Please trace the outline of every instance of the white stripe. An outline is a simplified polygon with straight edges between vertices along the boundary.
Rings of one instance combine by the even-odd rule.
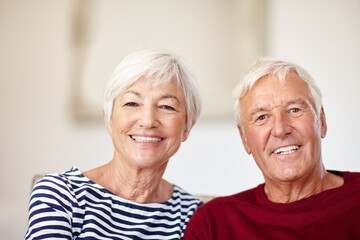
[[[160,231],[169,233],[175,231],[171,228],[167,229],[163,227],[154,227],[151,229],[146,229],[149,227],[145,224],[148,223],[152,223],[157,224],[164,223],[167,225],[175,225],[176,227],[176,223],[180,223],[179,220],[178,220],[171,222],[164,220],[148,219],[144,221],[140,221],[136,218],[136,223],[139,225],[132,225],[130,226],[126,224],[118,222],[112,222],[112,224],[122,228],[134,229],[135,228],[141,228],[148,231],[152,232],[153,231]],[[104,215],[101,211],[94,209],[91,210],[95,212],[111,222],[111,219],[109,215],[105,214]],[[100,225],[106,227],[110,229],[114,229],[106,223],[101,220],[96,218],[96,220],[96,221],[100,223]],[[131,220],[129,221],[135,223],[135,221],[131,221],[135,219],[126,219],[125,215],[123,217],[119,216],[124,220]],[[95,220],[95,219],[91,219],[94,220]]]
[[[58,233],[67,236],[71,236],[71,234],[70,232],[58,229],[46,229],[39,231],[31,235],[32,238],[31,239],[38,237],[44,234],[51,234]],[[41,222],[36,224],[35,223],[33,227],[29,228],[29,232],[30,232],[37,228],[45,226],[69,226],[65,224],[62,223],[64,222],[54,221],[48,221],[46,222]]]
[[[50,180],[51,181],[44,182],[40,182],[35,186],[41,187],[45,187],[50,188],[48,187],[55,189],[67,197],[72,201],[76,201],[76,200],[72,194],[70,192],[72,191],[65,185],[66,184],[58,179],[54,178],[45,177],[44,179]],[[48,189],[43,189],[35,188],[33,194],[42,194],[40,193],[54,195],[56,194],[52,191]],[[67,190],[64,189],[58,186],[59,185],[66,187]],[[57,198],[59,197],[58,193],[57,195],[56,193]],[[58,185],[54,184],[57,183]]]
[[[155,211],[156,210],[159,210],[154,207],[152,207],[154,211],[147,211],[139,209],[130,208],[123,205],[118,205],[117,204],[116,209],[134,214],[149,216],[152,216],[159,213]],[[111,206],[113,201],[113,197],[109,199],[110,195],[110,194],[105,197],[108,199],[102,199],[95,196],[87,192],[86,196],[89,200],[90,199],[96,203],[104,203],[108,204]],[[179,203],[176,207],[171,207],[164,205],[160,205],[162,210],[180,211],[181,207]],[[79,206],[85,203],[87,199],[83,198],[83,200],[79,202]],[[109,211],[111,210],[109,208],[104,206],[105,205],[101,205],[101,206]],[[91,205],[91,202],[87,202],[87,204]],[[97,207],[100,207],[100,204],[98,205],[96,204]],[[169,216],[173,216],[172,213],[171,215],[167,215]],[[82,197],[83,193],[80,197],[78,198]],[[118,199],[115,201],[119,201]]]
[[[132,222],[137,224],[140,223],[146,222],[161,223],[169,225],[173,225],[175,221],[170,221],[166,219],[162,219],[158,220],[153,218],[159,216],[164,216],[174,218],[179,216],[181,212],[177,212],[174,214],[166,214],[160,211],[154,212],[148,212],[144,211],[142,212],[136,211],[138,215],[152,217],[146,220],[145,220],[133,217],[130,217],[113,212],[109,208],[102,206],[102,207],[105,211],[110,212],[113,217],[117,219],[123,219],[121,220]],[[91,210],[103,216],[108,216],[102,212],[99,211],[94,208],[91,208]],[[99,207],[98,205],[91,203],[86,204],[90,207]],[[129,213],[134,213],[132,209],[127,209],[130,211],[125,211]]]
[[[156,235],[145,235],[137,231],[121,231],[118,229],[116,229],[116,231],[122,234],[125,234],[125,236],[136,236],[142,239],[167,239],[177,237],[181,237],[177,234],[169,235],[170,236]],[[101,224],[100,226],[93,224],[88,224],[87,226],[90,228],[95,229],[107,236],[110,237],[119,237],[119,235],[109,233],[104,230],[103,229]],[[79,238],[80,236],[82,237],[84,235],[80,235]],[[147,232],[147,229],[143,229],[146,230]]]

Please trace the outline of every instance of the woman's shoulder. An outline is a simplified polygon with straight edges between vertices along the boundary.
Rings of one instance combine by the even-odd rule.
[[[83,184],[89,183],[89,179],[88,179],[80,172],[78,168],[74,167],[73,167],[69,170],[64,172],[58,173],[47,174],[45,175],[35,184],[34,189],[40,186],[52,186],[55,188],[61,188],[81,186]]]
[[[70,170],[60,173],[46,174],[35,184],[33,189],[31,199],[36,198],[43,197],[55,199],[66,199],[70,201],[75,201],[76,197],[84,188],[88,188],[90,186],[95,184],[92,182],[81,173],[78,168],[74,167],[73,166]]]
[[[31,216],[33,213],[34,215],[36,210],[41,209],[41,211],[58,211],[66,215],[71,214],[73,207],[77,205],[77,197],[75,194],[74,186],[72,182],[74,181],[74,177],[80,173],[78,169],[74,167],[68,171],[61,173],[47,174],[38,181],[34,186],[31,195],[29,204]]]

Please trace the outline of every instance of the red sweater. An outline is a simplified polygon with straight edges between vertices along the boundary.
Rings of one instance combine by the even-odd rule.
[[[218,239],[222,240],[235,239],[308,239],[334,239],[338,240],[349,239],[360,239],[360,173],[340,172],[331,172],[344,177],[344,185],[340,187],[323,192],[305,199],[290,203],[274,203],[269,201],[264,194],[264,183],[255,188],[230,196],[217,198],[199,207],[190,220],[185,232],[184,240],[199,239]]]

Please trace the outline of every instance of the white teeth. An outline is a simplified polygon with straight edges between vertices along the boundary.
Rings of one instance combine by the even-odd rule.
[[[156,143],[161,141],[163,139],[161,138],[150,137],[138,136],[130,136],[137,142],[152,142]]]
[[[300,146],[298,145],[293,145],[291,146],[283,147],[275,150],[274,153],[277,154],[289,154],[294,152],[300,148]]]

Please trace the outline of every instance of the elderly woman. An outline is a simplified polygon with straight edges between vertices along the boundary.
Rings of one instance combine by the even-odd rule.
[[[193,213],[202,202],[197,198],[187,193],[179,187],[162,178],[170,157],[174,155],[182,142],[186,140],[192,127],[199,116],[201,105],[197,85],[193,77],[178,57],[162,50],[146,49],[136,51],[123,59],[116,68],[107,85],[105,92],[103,112],[105,123],[114,145],[113,159],[103,166],[84,172],[76,168],[60,174],[47,175],[35,185],[31,197],[29,211],[29,224],[25,239],[61,238],[66,239],[181,239],[187,223]]]

